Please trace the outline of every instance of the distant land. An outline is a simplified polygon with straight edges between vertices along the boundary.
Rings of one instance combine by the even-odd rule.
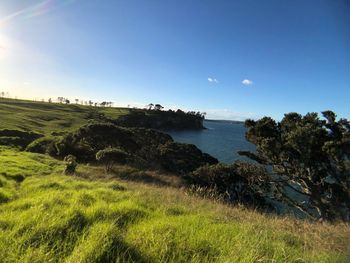
[[[210,122],[219,122],[224,123],[239,124],[244,124],[244,121],[230,120],[217,120],[209,119],[205,119],[205,121]]]

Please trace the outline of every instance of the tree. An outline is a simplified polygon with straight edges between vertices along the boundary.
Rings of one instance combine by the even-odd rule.
[[[162,110],[164,107],[163,106],[159,104],[155,104],[154,106],[154,110]]]
[[[277,123],[269,117],[265,117],[257,121],[247,120],[244,125],[248,128],[246,139],[256,145],[256,153],[242,151],[238,153],[272,168],[269,179],[274,186],[274,195],[275,199],[281,200],[305,212],[310,216],[329,220],[338,219],[349,221],[350,213],[350,125],[348,120],[344,119],[337,121],[335,113],[328,111],[322,113],[325,119],[320,120],[317,113],[309,113],[304,116],[296,113],[286,114],[282,121]],[[304,201],[299,201],[288,193],[287,189],[304,197]]]
[[[154,105],[155,104],[151,103],[145,106],[149,109],[147,110],[152,110],[152,109]]]
[[[103,150],[98,151],[96,154],[96,160],[104,164],[105,166],[105,171],[108,172],[112,169],[115,163],[123,163],[126,161],[128,154],[124,151],[118,148],[112,148],[110,147]]]
[[[76,104],[80,103],[79,102],[79,99],[75,99]]]

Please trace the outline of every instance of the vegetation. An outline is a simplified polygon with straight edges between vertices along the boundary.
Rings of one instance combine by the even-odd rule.
[[[248,120],[245,124],[248,129],[246,136],[248,140],[257,146],[256,153],[246,152],[241,153],[264,165],[272,166],[272,170],[267,180],[272,183],[274,188],[274,198],[289,204],[301,210],[310,216],[330,220],[339,219],[350,221],[350,122],[345,119],[336,120],[336,115],[330,111],[323,112],[324,120],[320,119],[316,113],[310,113],[304,116],[296,113],[286,114],[282,121],[278,123],[267,117],[257,121]],[[304,197],[298,200],[292,195],[286,194],[286,188]]]
[[[73,155],[69,155],[65,157],[63,161],[65,162],[65,167],[64,174],[67,175],[74,175],[77,165],[76,157]]]
[[[158,147],[158,154],[157,159],[160,160],[160,163],[163,168],[168,171],[180,174],[187,174],[204,165],[211,164],[217,164],[218,160],[208,154],[201,152],[197,147],[193,145],[177,143],[172,141],[168,141]]]
[[[218,162],[215,158],[201,152],[198,148],[193,145],[175,143],[169,135],[152,130],[139,128],[125,128],[109,123],[92,123],[83,126],[76,131],[68,134],[55,144],[57,150],[54,155],[62,158],[67,155],[72,154],[77,157],[78,161],[85,162],[94,162],[98,152],[107,148],[118,148],[129,155],[125,160],[127,164],[138,167],[157,169],[162,169],[179,174],[184,174],[192,171],[206,164],[214,164]]]
[[[67,132],[75,130],[92,119],[96,119],[105,117],[115,119],[130,112],[125,108],[99,107],[76,105],[68,105],[55,103],[37,102],[22,100],[4,99],[0,99],[0,113],[1,119],[0,126],[0,130],[4,129],[33,132],[47,136],[59,136]]]
[[[270,192],[270,184],[268,180],[268,175],[266,169],[260,165],[245,163],[237,160],[233,165],[226,165],[221,163],[214,165],[210,165],[202,166],[192,173],[189,179],[191,183],[210,189],[213,189],[219,195],[223,196],[224,200],[229,202],[232,204],[242,204],[254,207],[265,208],[269,207],[266,201],[267,194],[265,194]]]
[[[19,147],[23,149],[24,148],[30,143],[34,140],[35,140],[43,136],[43,135],[32,132],[16,130],[4,129],[0,131],[0,144],[5,145]]]
[[[104,164],[105,166],[105,170],[106,172],[110,172],[112,169],[115,163],[125,163],[128,156],[128,154],[124,151],[120,149],[116,148],[112,148],[110,147],[105,149],[104,149],[97,152],[96,155],[96,160]]]
[[[202,152],[193,145],[175,143],[169,135],[151,129],[123,127],[116,125],[118,118],[128,113],[127,109],[102,108],[68,104],[62,96],[62,104],[0,100],[0,111],[5,120],[0,123],[0,144],[8,146],[0,146],[0,262],[7,262],[344,262],[349,258],[350,225],[337,219],[344,219],[343,209],[336,210],[333,206],[346,204],[348,196],[349,125],[346,120],[336,121],[331,112],[324,113],[325,121],[312,114],[304,116],[289,113],[280,124],[267,117],[256,122],[248,120],[247,138],[257,145],[257,153],[241,152],[261,163],[237,162],[231,165],[218,164],[216,159]],[[267,208],[266,198],[271,195],[279,197],[288,188],[294,188],[300,192],[312,195],[313,188],[297,188],[308,180],[320,187],[321,200],[327,208],[321,218],[336,219],[333,223],[301,220],[292,217],[263,214],[246,207]],[[161,112],[161,105],[154,106],[145,115]],[[315,206],[320,205],[316,199],[309,202]],[[315,161],[319,167],[313,166],[311,160]],[[61,125],[66,119],[72,122]]]
[[[217,202],[189,196],[186,191],[170,188],[158,187],[141,183],[121,182],[105,175],[101,169],[82,165],[78,167],[79,177],[62,176],[64,165],[60,162],[40,154],[28,153],[1,147],[0,156],[1,192],[9,193],[0,206],[0,255],[3,262],[190,262],[335,262],[345,260],[350,238],[350,227],[344,224],[311,223],[290,218],[281,218],[262,215],[256,212],[237,207],[231,207]],[[20,174],[25,178],[21,183],[13,179]],[[121,173],[125,168],[120,166],[116,169]]]
[[[160,110],[164,107],[158,104],[155,105],[151,104],[150,103],[149,110],[132,109],[129,114],[120,117],[115,123],[118,125],[128,127],[139,127],[166,130],[196,129],[204,129],[203,122],[205,114],[198,112],[185,112],[181,110],[174,111],[172,110],[164,111]]]

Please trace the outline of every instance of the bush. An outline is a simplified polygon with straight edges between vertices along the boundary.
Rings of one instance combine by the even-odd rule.
[[[106,148],[106,149],[98,151],[96,155],[96,160],[104,164],[105,166],[105,171],[108,172],[112,169],[115,163],[125,163],[128,156],[128,154],[122,150],[117,148]]]
[[[168,143],[161,145],[158,147],[160,163],[164,169],[175,173],[182,174],[186,174],[193,171],[201,166],[208,164],[217,164],[219,160],[205,153],[202,153],[195,145],[189,144],[185,144],[172,142],[168,142]]]
[[[2,129],[4,130],[0,130],[0,145],[15,146],[22,148],[24,148],[33,141],[43,136],[42,134],[38,134],[38,133],[24,131],[18,130]]]
[[[79,162],[92,162],[96,160],[96,154],[101,150],[108,148],[116,148],[121,150],[128,154],[130,158],[126,160],[129,165],[140,167],[147,169],[157,169],[162,168],[174,173],[181,174],[190,172],[207,163],[210,164],[218,163],[217,159],[201,152],[198,148],[193,145],[174,143],[171,136],[154,130],[141,128],[127,128],[119,127],[110,123],[90,123],[73,132],[66,135],[59,141],[55,144],[57,148],[57,155],[62,158],[67,155],[72,154],[77,157]]]
[[[64,172],[65,175],[73,175],[75,172],[77,165],[76,157],[73,155],[69,155],[65,157],[64,160],[66,166]]]
[[[78,160],[84,162],[90,162],[96,160],[96,153],[100,150],[102,150],[108,147],[115,147],[129,151],[135,151],[139,147],[135,142],[133,134],[130,130],[113,125],[109,123],[91,123],[81,127],[77,131],[68,134],[61,139],[57,144],[58,155],[61,157],[71,154],[77,156]]]
[[[265,200],[266,195],[270,192],[268,180],[266,180],[267,176],[267,172],[262,166],[255,164],[236,161],[234,164],[230,165],[223,164],[221,163],[213,165],[206,165],[199,168],[190,175],[189,179],[192,184],[211,189],[215,189],[216,192],[221,195],[225,195],[225,199],[231,203],[238,203],[251,206],[260,207],[265,207],[267,204]]]
[[[57,138],[49,137],[42,137],[32,142],[27,146],[25,150],[29,152],[41,153],[43,154],[47,153],[51,155],[55,155],[57,151],[55,145],[56,144],[58,140]]]

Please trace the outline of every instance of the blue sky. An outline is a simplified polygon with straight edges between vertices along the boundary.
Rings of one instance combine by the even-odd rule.
[[[350,118],[350,0],[278,0],[194,1],[182,0],[172,1],[64,0],[1,0],[0,5],[0,91],[7,91],[13,96],[38,99],[61,96],[73,98],[114,101],[118,105],[142,106],[152,102],[171,108],[206,111],[209,118],[232,119],[256,118],[266,115],[279,119],[287,112],[295,111],[302,113],[332,109],[341,117]]]

